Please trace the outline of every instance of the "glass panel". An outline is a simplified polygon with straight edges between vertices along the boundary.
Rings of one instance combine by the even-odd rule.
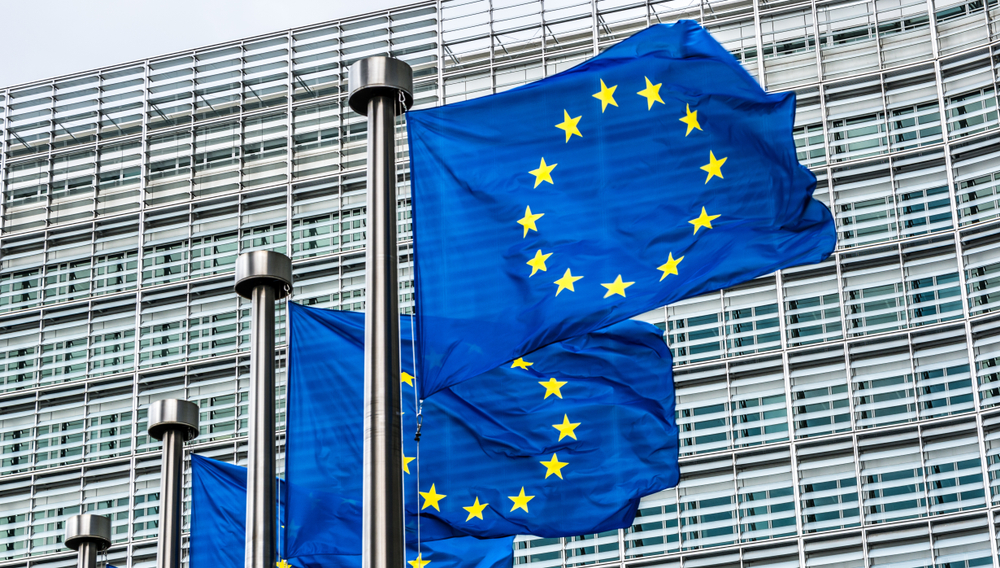
[[[675,365],[721,358],[723,351],[719,294],[709,294],[678,302],[667,307],[667,342],[671,349]]]
[[[780,348],[780,334],[775,282],[772,276],[764,276],[736,288],[725,290],[723,294],[726,321],[727,355],[734,356],[768,351]]]
[[[858,482],[856,476],[852,441],[848,438],[813,446],[801,447],[797,450],[801,501],[803,517],[803,529],[808,533],[858,526],[860,522],[860,512],[858,504]]]
[[[790,458],[788,451],[784,450],[766,454],[737,457],[736,489],[740,505],[740,529],[742,542],[749,542],[794,535],[796,531],[795,511]]]
[[[952,147],[953,172],[956,185],[958,212],[962,225],[995,218],[1000,214],[1000,150],[997,146],[997,138],[988,137]]]
[[[928,496],[931,514],[938,515],[984,507],[986,504],[981,462],[978,446],[978,430],[974,420],[967,420],[962,423],[924,430],[924,457],[928,487]]]
[[[813,539],[802,543],[805,550],[806,565],[810,568],[817,567],[842,568],[865,568],[864,554],[861,535],[832,539]]]
[[[931,556],[930,541],[927,535],[928,531],[926,527],[919,527],[907,532],[905,537],[888,533],[883,534],[869,545],[868,553],[871,567],[888,567],[903,565],[915,568],[930,568],[934,566]]]
[[[906,320],[904,306],[901,268],[897,248],[892,247],[870,250],[860,254],[843,256],[842,273],[844,284],[844,298],[847,321],[852,336],[867,335],[902,328]]]
[[[804,165],[808,167],[814,167],[826,164],[826,151],[824,143],[821,102],[818,88],[802,89],[796,92],[796,107],[795,124],[793,130],[793,136],[797,150],[797,158]]]
[[[857,74],[878,69],[879,63],[878,59],[874,11],[874,2],[862,1],[839,5],[835,4],[816,7],[819,26],[821,51],[824,77],[829,78],[840,76]]]
[[[988,522],[985,518],[971,520],[966,522],[941,523],[932,525],[932,538],[934,545],[934,553],[937,566],[956,566],[963,567],[988,566],[993,564],[988,527]]]
[[[704,453],[728,448],[730,444],[729,412],[728,389],[725,383],[726,369],[722,366],[710,366],[712,367],[687,370],[678,369],[675,375],[676,416],[680,440],[679,446],[682,455]]]
[[[850,347],[851,366],[853,378],[855,416],[857,428],[869,428],[913,421],[917,419],[914,386],[909,350],[905,338],[876,342],[856,344]]]
[[[914,336],[914,363],[917,379],[919,410],[921,419],[926,419],[974,411],[974,402],[967,346],[963,327],[953,327],[927,334]]]
[[[835,348],[797,352],[789,356],[789,368],[792,387],[794,422],[796,437],[801,438],[851,430],[851,423],[846,366],[843,349],[839,346]]]
[[[985,43],[988,39],[987,23],[984,13],[984,3],[980,0],[939,0],[934,3],[936,25],[940,53],[946,54],[964,50],[974,45]]]
[[[783,373],[780,358],[762,358],[732,364],[730,371],[732,375],[731,385],[733,441],[736,447],[745,447],[788,440],[788,421]]]
[[[816,42],[813,32],[813,22],[811,10],[805,9],[771,16],[761,21],[761,38],[763,43],[765,78],[767,88],[772,91],[783,90],[794,85],[813,83],[817,80]]]
[[[859,439],[859,448],[866,523],[872,524],[926,516],[926,506],[920,448],[915,430],[905,430],[886,434]]]
[[[893,194],[890,170],[886,161],[877,161],[854,166],[843,167],[833,170],[833,181],[835,204],[834,210],[839,231],[838,247],[845,248],[880,242],[895,238],[897,233],[896,210]]]
[[[833,261],[829,259],[819,265],[793,268],[782,270],[783,296],[785,310],[787,341],[789,346],[800,346],[843,338],[840,303],[836,283],[836,267]]]
[[[693,464],[687,467],[677,488],[681,523],[683,549],[688,550],[732,543],[737,540],[735,523],[737,519],[735,496],[735,478],[731,457],[708,462]]]
[[[926,2],[919,0],[877,0],[881,52],[885,67],[894,67],[908,64],[925,59],[930,59],[932,55],[932,43]]]
[[[950,236],[934,241],[908,245],[903,248],[905,282],[908,294],[907,296],[909,325],[916,326],[952,320],[962,317],[962,304],[958,268],[955,261],[954,242]]]
[[[625,531],[624,539],[626,550],[626,559],[639,558],[679,551],[680,539],[677,494],[676,489],[670,489],[645,497],[641,500],[633,525]]]
[[[993,407],[1000,403],[1000,369],[996,369],[1000,366],[1000,320],[993,318],[978,321],[972,325],[973,341],[973,352],[978,383],[978,390],[981,404],[983,408]]]
[[[988,475],[990,487],[990,506],[996,506],[1000,501],[1000,417],[992,416],[983,420],[983,435],[986,451],[986,461],[988,469]]]
[[[949,138],[954,139],[972,135],[990,129],[996,128],[1000,123],[998,119],[997,104],[991,61],[988,50],[981,50],[943,61],[941,65]]]

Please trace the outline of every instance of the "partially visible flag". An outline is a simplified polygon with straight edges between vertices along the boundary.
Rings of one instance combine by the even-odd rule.
[[[678,300],[734,285],[781,268],[822,261],[835,249],[836,231],[830,210],[812,197],[817,179],[797,161],[792,133],[795,105],[794,93],[767,94],[711,35],[692,20],[650,27],[570,70],[496,95],[407,113],[411,158],[420,386],[422,398],[556,341],[583,334]]]
[[[192,477],[192,501],[189,563],[192,568],[244,568],[247,479],[247,469],[201,456],[193,453],[191,457]],[[279,479],[278,530],[276,549],[281,556],[283,549],[282,534],[285,515],[285,484]]]
[[[192,455],[192,522],[190,542],[190,568],[244,568],[246,488],[247,469],[196,455]],[[513,560],[512,539],[477,539],[469,537],[423,542],[419,552],[416,548],[416,534],[408,536],[407,558],[414,568],[510,568]],[[350,554],[286,556],[282,537],[287,521],[285,504],[286,484],[279,479],[279,525],[277,549],[279,560],[277,568],[361,568],[360,541],[354,540],[345,545]],[[359,517],[353,520],[358,526],[362,522]]]
[[[401,326],[404,450],[403,462],[408,528],[414,529],[418,511],[425,540],[457,535],[488,537],[527,534],[549,537],[594,533],[631,526],[640,497],[674,486],[678,480],[678,448],[670,354],[657,327],[631,320],[544,348],[503,367],[439,393],[422,403],[420,461],[413,441],[416,419],[410,325],[407,317]],[[361,482],[358,476],[340,464],[361,461],[363,401],[363,314],[306,308],[289,302],[289,366],[287,476],[290,485],[289,510],[292,516],[322,515],[337,489]],[[292,552],[319,552],[304,544],[332,542],[337,536],[329,523],[290,524],[287,535]]]

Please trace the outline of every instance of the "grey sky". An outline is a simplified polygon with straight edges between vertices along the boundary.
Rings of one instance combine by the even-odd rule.
[[[369,12],[407,3],[413,0],[165,0],[155,2],[148,0],[0,0],[4,15],[4,35],[5,54],[0,62],[0,88],[159,55]]]

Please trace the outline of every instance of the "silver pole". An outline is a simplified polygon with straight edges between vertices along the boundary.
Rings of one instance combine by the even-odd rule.
[[[161,488],[160,497],[157,552],[157,568],[181,568],[181,558],[183,443],[194,438],[198,435],[199,409],[196,404],[186,401],[174,399],[158,400],[151,404],[148,411],[148,433],[152,438],[163,441],[163,453],[161,463]]]
[[[275,568],[276,525],[275,402],[275,301],[286,296],[291,291],[292,271],[290,258],[279,253],[268,251],[255,251],[241,255],[237,258],[235,291],[242,297],[251,300],[251,340],[248,463],[248,484],[246,522],[245,568]]]
[[[78,552],[78,568],[97,568],[97,553],[107,549],[111,543],[111,523],[108,517],[89,514],[78,514],[68,519],[66,525],[66,531],[64,543],[67,547]]]
[[[368,117],[368,156],[365,342],[365,394],[362,568],[400,568],[405,566],[405,545],[403,527],[403,512],[400,387],[396,188],[394,118],[412,103],[412,69],[402,61],[382,56],[363,59],[351,65],[349,76],[349,104],[354,111]]]
[[[97,543],[93,541],[81,542],[79,549],[78,550],[78,568],[96,568],[98,547]]]

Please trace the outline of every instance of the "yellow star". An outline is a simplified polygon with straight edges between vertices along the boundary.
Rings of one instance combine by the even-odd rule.
[[[532,271],[529,277],[533,276],[538,270],[547,271],[545,261],[553,254],[551,253],[545,254],[539,249],[533,258],[526,263],[527,264],[532,267]]]
[[[523,226],[523,238],[525,238],[529,230],[533,230],[537,232],[536,221],[545,215],[543,213],[537,214],[533,214],[530,209],[530,205],[526,207],[525,216],[516,222]]]
[[[645,78],[646,88],[638,92],[639,95],[644,96],[647,100],[648,106],[647,110],[651,110],[654,102],[659,102],[663,105],[664,101],[660,98],[659,91],[662,83],[653,85],[647,77]]]
[[[534,363],[525,361],[524,362],[523,358],[518,358],[512,362],[511,368],[520,368],[525,370]]]
[[[567,269],[562,278],[554,282],[558,287],[556,294],[557,297],[563,289],[568,289],[575,292],[573,283],[584,277],[580,276],[572,276],[570,269]]]
[[[465,522],[467,522],[474,518],[478,518],[481,520],[483,520],[482,512],[489,503],[484,503],[480,504],[477,496],[473,505],[468,507],[463,507],[469,514]]]
[[[418,492],[420,496],[424,498],[424,503],[421,509],[425,509],[430,505],[440,512],[440,509],[438,504],[440,500],[446,497],[446,495],[436,493],[435,485],[433,483],[429,492]]]
[[[564,437],[568,436],[576,440],[577,440],[576,436],[574,432],[575,428],[581,424],[579,423],[570,423],[566,414],[564,414],[564,420],[562,424],[551,425],[561,433],[557,441],[561,441]]]
[[[528,511],[527,503],[535,497],[533,496],[526,496],[524,490],[523,485],[518,496],[508,496],[508,498],[512,500],[514,504],[511,510],[511,512],[519,508],[524,510],[527,514]]]
[[[686,137],[695,129],[702,131],[697,119],[697,110],[692,112],[688,103],[686,106],[686,116],[679,119],[679,120],[687,125]]]
[[[724,179],[720,169],[724,165],[728,158],[724,157],[720,160],[715,157],[713,152],[710,151],[710,163],[700,168],[708,173],[705,183],[707,184],[710,179],[714,176]]]
[[[552,170],[559,164],[547,165],[543,157],[541,158],[539,168],[531,171],[529,173],[535,176],[535,180],[534,187],[537,188],[543,180],[554,185],[551,175]]]
[[[559,398],[562,399],[560,388],[566,384],[566,381],[558,381],[554,378],[551,378],[547,381],[537,383],[546,388],[546,392],[543,400],[554,394]]]
[[[720,217],[722,215],[708,215],[704,206],[699,217],[688,222],[694,226],[694,234],[697,234],[699,228],[704,227],[708,229],[712,229],[711,221]],[[676,261],[680,263],[680,260]]]
[[[683,256],[677,259],[672,258],[672,253],[668,253],[668,261],[657,269],[663,272],[660,281],[662,281],[668,274],[678,275],[677,267],[684,258]],[[695,229],[695,233],[698,227],[696,224]]]
[[[416,459],[415,457],[407,457],[404,455],[402,459],[403,459],[403,469],[406,474],[410,474],[411,473],[408,466],[409,463]]]
[[[625,298],[625,289],[635,283],[633,282],[623,282],[620,274],[616,279],[613,283],[602,283],[601,285],[608,290],[604,297],[605,299],[613,295],[617,294]]]
[[[289,563],[284,559],[283,559],[279,561],[281,562],[277,562],[276,565],[277,568],[292,568],[292,565]]]
[[[577,126],[583,115],[573,118],[572,119],[564,108],[564,121],[561,123],[556,125],[556,127],[565,131],[566,139],[567,144],[573,134],[582,137],[582,135]]]
[[[422,553],[414,560],[408,562],[412,568],[423,568],[432,561],[429,560],[422,560]]]
[[[602,80],[600,81],[601,87],[600,92],[592,95],[595,98],[599,99],[602,104],[602,114],[609,104],[616,107],[618,106],[613,97],[615,91],[617,87],[617,85],[611,87],[607,87]]]
[[[546,462],[542,461],[538,463],[546,466],[547,470],[545,477],[547,479],[551,475],[555,474],[561,479],[563,479],[561,472],[562,467],[568,465],[568,462],[559,462],[556,454],[554,453],[550,461]]]
[[[407,384],[412,387],[413,386],[413,382],[414,377],[405,371],[401,373],[401,382]]]

